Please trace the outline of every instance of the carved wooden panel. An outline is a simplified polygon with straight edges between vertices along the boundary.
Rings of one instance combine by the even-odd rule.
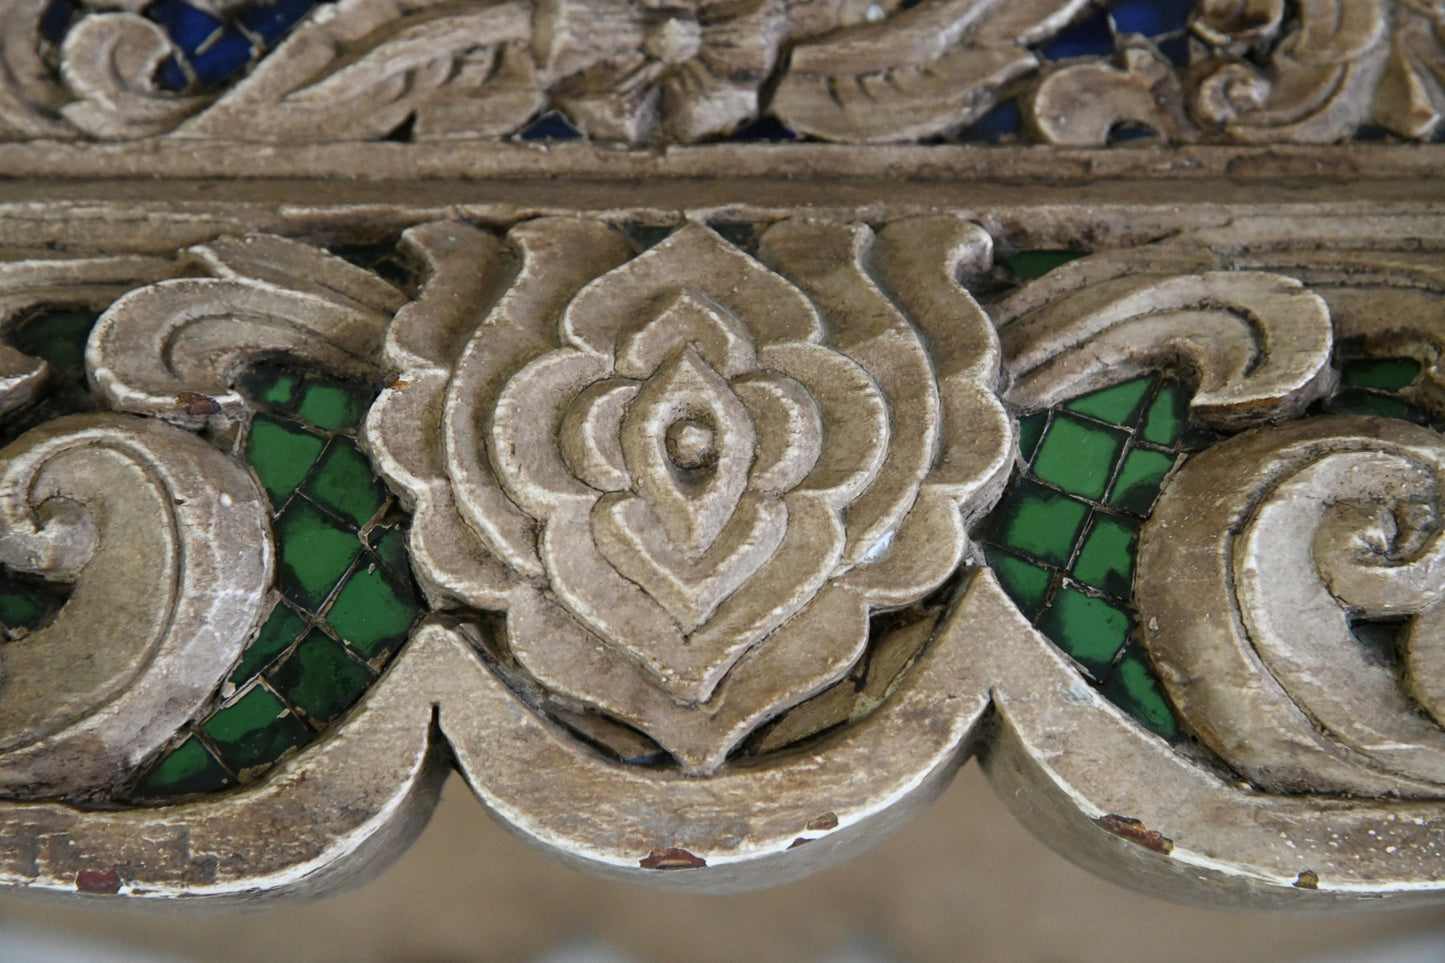
[[[564,859],[615,877],[716,892],[787,880],[847,857],[932,799],[975,756],[1024,821],[1073,858],[1128,884],[1203,902],[1266,904],[1435,899],[1441,880],[1445,427],[1445,157],[1431,140],[1441,109],[1440,10],[1413,2],[885,3],[81,2],[24,0],[0,18],[0,514],[0,882],[33,890],[146,898],[247,898],[327,889],[393,853],[417,831],[452,766],[500,821]]]

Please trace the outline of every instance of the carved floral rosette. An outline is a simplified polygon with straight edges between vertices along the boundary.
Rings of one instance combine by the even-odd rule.
[[[508,237],[522,257],[518,281],[471,333],[427,298],[429,287],[454,288],[451,273],[475,273],[487,244],[470,228],[454,225],[414,232],[409,239],[434,269],[417,305],[399,316],[390,359],[401,379],[374,407],[367,436],[383,473],[416,504],[411,550],[434,600],[507,611],[507,652],[548,692],[642,730],[693,772],[712,772],[759,722],[837,682],[860,658],[869,638],[869,610],[911,605],[939,586],[962,559],[969,502],[996,489],[1009,437],[998,405],[979,384],[989,365],[941,377],[974,358],[929,351],[923,336],[858,267],[871,238],[865,228],[787,223],[763,233],[759,249],[783,277],[701,225],[689,225],[630,261],[622,238],[596,221],[542,220],[516,227]],[[406,343],[464,343],[456,357],[413,368]],[[966,355],[989,354],[988,333],[976,312],[972,339],[957,346]],[[823,269],[855,274],[810,298],[796,285],[818,285]],[[437,422],[431,437],[402,426]]]
[[[1434,254],[1361,245],[1340,229],[1305,247],[1266,219],[1083,256],[1028,282],[1008,277],[987,230],[950,214],[872,224],[798,217],[745,226],[689,220],[647,235],[598,218],[539,216],[496,231],[452,218],[409,227],[397,248],[415,279],[384,278],[308,243],[262,234],[220,237],[171,258],[56,256],[8,261],[0,272],[0,332],[14,344],[35,307],[66,302],[101,311],[84,349],[92,411],[44,420],[52,368],[12,346],[1,356],[6,420],[16,438],[0,452],[0,565],[66,586],[55,615],[0,647],[0,879],[34,889],[239,899],[322,886],[397,848],[417,830],[453,764],[499,820],[565,858],[612,875],[720,891],[796,877],[855,852],[928,801],[972,752],[1027,822],[1067,853],[1129,883],[1219,902],[1435,897],[1441,785],[1443,535],[1445,279]],[[265,411],[243,383],[259,365],[379,388],[355,440],[406,513],[406,559],[429,608],[394,654],[376,658],[366,692],[306,746],[242,774],[236,789],[123,806],[125,787],[219,701],[235,700],[235,672],[297,574],[286,511],[269,468],[242,458]],[[1057,625],[1022,599],[995,550],[1000,542],[1042,566],[1046,550],[1008,539],[1013,510],[1026,496],[1135,526],[1130,579],[1108,592],[1090,583],[1075,546],[1050,569],[1049,590],[1129,612],[1128,658],[1179,728],[1151,727]],[[1192,440],[1178,442],[1142,509],[1070,488],[1038,455],[1060,423],[1111,434],[1164,457],[1155,429],[1103,414],[1097,397],[1146,379],[1178,391]],[[1415,379],[1371,412],[1347,406],[1358,359],[1392,359]],[[321,603],[306,631],[347,638]],[[298,475],[285,499],[325,499]]]

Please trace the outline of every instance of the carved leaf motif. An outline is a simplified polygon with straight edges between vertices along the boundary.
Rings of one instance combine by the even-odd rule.
[[[175,51],[168,37],[157,24],[133,13],[110,13],[85,17],[67,34],[62,50],[62,74],[70,91],[78,99],[60,109],[65,118],[86,134],[103,139],[138,138],[170,131],[182,119],[205,106],[208,98],[178,96],[161,90],[154,79],[163,62]]]
[[[981,116],[996,103],[1001,86],[1037,66],[1038,60],[1022,43],[1064,23],[1086,4],[1078,0],[1029,0],[1007,3],[996,0],[926,0],[913,8],[899,12],[885,22],[854,27],[796,47],[771,104],[771,110],[794,130],[830,140],[877,142],[917,139],[964,126]]]
[[[1131,121],[1150,127],[1166,141],[1187,142],[1197,138],[1197,131],[1186,114],[1182,86],[1170,65],[1148,41],[1135,40],[1121,51],[1119,68],[1106,63],[1089,63],[1064,67],[1048,74],[1040,83],[1030,101],[1030,117],[1043,140],[1048,143],[1105,147],[1115,126]]]
[[[1191,107],[1199,126],[1245,144],[1287,140],[1321,144],[1346,137],[1371,114],[1372,99],[1388,56],[1386,3],[1355,0],[1308,0],[1300,5],[1300,25],[1279,44],[1264,70],[1242,59],[1218,61],[1196,84]]]
[[[0,140],[73,137],[75,131],[58,117],[59,108],[69,99],[40,55],[40,21],[49,0],[13,0],[0,8]]]
[[[1404,137],[1418,139],[1432,139],[1438,131],[1445,112],[1445,12],[1437,11],[1433,17],[1423,15],[1401,3],[1392,39],[1389,59],[1374,98],[1374,118],[1388,129]]]
[[[1258,417],[1296,414],[1329,389],[1332,330],[1327,304],[1293,278],[1255,272],[1216,272],[1168,277],[1133,274],[1107,258],[1094,265],[1088,258],[1065,266],[1039,284],[1041,294],[1026,288],[995,308],[1013,383],[1005,397],[1028,410],[1046,407],[1161,364],[1187,363],[1200,380],[1192,405],[1200,415],[1220,426],[1236,426]],[[1183,251],[1171,255],[1186,260],[1200,255]]]
[[[178,424],[197,427],[209,420],[218,427],[245,417],[248,408],[231,384],[248,363],[280,354],[305,359],[332,372],[366,378],[375,375],[374,360],[393,312],[405,302],[400,292],[372,274],[310,245],[266,235],[241,238],[225,238],[190,251],[191,258],[220,277],[175,279],[140,288],[118,299],[95,324],[87,350],[87,364],[94,382],[115,408],[158,416]],[[213,414],[199,414],[176,402],[182,392],[200,392],[216,402]]]
[[[180,131],[181,135],[259,140],[354,140],[382,138],[415,115],[414,137],[458,135],[497,137],[515,130],[539,109],[543,101],[526,46],[531,37],[530,10],[523,2],[508,2],[478,10],[456,10],[440,2],[407,4],[400,12],[392,0],[343,0],[303,25],[232,90]]]

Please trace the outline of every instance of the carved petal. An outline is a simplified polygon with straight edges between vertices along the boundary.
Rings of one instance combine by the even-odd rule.
[[[772,494],[783,494],[795,487],[812,471],[824,446],[823,425],[817,403],[798,380],[774,372],[744,377],[732,383],[732,388],[749,412],[757,431],[756,451],[751,468],[749,487]]]
[[[745,584],[774,553],[787,533],[788,521],[785,503],[750,493],[743,497],[725,527],[705,550],[697,554],[678,551],[676,544],[661,534],[663,529],[648,502],[634,496],[600,500],[592,518],[592,534],[603,554],[620,573],[640,586],[669,613],[685,633],[691,633],[712,616],[718,605]]]
[[[601,223],[567,218],[546,218],[526,223],[510,231],[509,241],[517,247],[523,263],[512,285],[478,327],[455,366],[455,374],[448,388],[443,428],[449,475],[458,505],[471,527],[482,537],[490,550],[524,575],[537,576],[543,571],[536,554],[533,521],[503,493],[488,456],[495,399],[514,372],[557,345],[554,325],[563,306],[588,279],[625,259],[627,250],[619,237]],[[462,259],[448,261],[448,273],[474,270]]]
[[[617,350],[623,334],[641,319],[657,316],[652,304],[659,295],[696,288],[749,329],[759,350],[774,342],[815,341],[821,337],[821,325],[815,309],[797,289],[703,225],[689,224],[615,271],[590,284],[567,307],[562,320],[563,340],[609,356]]]
[[[853,564],[870,552],[878,541],[895,530],[931,466],[938,441],[940,411],[936,376],[930,359],[916,331],[878,289],[862,267],[862,258],[873,237],[864,227],[826,229],[789,223],[772,227],[759,241],[765,256],[775,258],[826,313],[834,343],[871,374],[889,408],[890,427],[887,439],[887,461],[871,484],[848,508],[849,543],[844,560]],[[861,446],[883,448],[882,438],[856,442]]]

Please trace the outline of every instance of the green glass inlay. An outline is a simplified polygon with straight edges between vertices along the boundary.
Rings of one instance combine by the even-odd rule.
[[[1422,366],[1417,360],[1410,358],[1390,358],[1386,359],[1365,359],[1349,361],[1342,366],[1342,383],[1349,386],[1387,391],[1398,391],[1413,385],[1421,374]]]
[[[403,641],[419,614],[419,607],[412,593],[378,569],[357,568],[328,611],[327,619],[339,636],[369,659],[397,646]]]
[[[306,484],[305,491],[312,499],[348,518],[359,527],[369,521],[386,501],[386,491],[375,479],[368,461],[350,438],[338,437],[331,442],[316,469]]]
[[[1018,252],[1002,259],[1004,264],[1012,274],[1023,280],[1032,280],[1043,276],[1063,265],[1086,255],[1087,252],[1058,250],[1031,250]]]
[[[1032,459],[1047,424],[1049,415],[1047,410],[1019,419],[1019,446],[1020,454],[1026,461]]]
[[[988,561],[1001,585],[1027,617],[1032,619],[1044,605],[1052,575],[1048,570],[1002,551],[995,550],[988,553]]]
[[[311,737],[311,731],[294,717],[278,697],[259,683],[232,704],[216,712],[201,727],[220,753],[222,760],[234,770],[243,773],[249,769],[274,762],[286,751],[305,744]]]
[[[305,607],[315,610],[326,600],[360,553],[363,546],[355,533],[346,531],[306,500],[297,497],[274,523],[280,555],[279,582],[285,594]]]
[[[1174,382],[1165,382],[1160,388],[1144,419],[1140,435],[1145,441],[1164,447],[1172,447],[1178,444],[1187,425],[1188,417],[1188,400],[1181,386]]]
[[[13,345],[23,353],[42,358],[55,369],[64,370],[82,368],[89,333],[98,316],[92,311],[53,310],[36,316],[23,323],[11,336]]]
[[[1084,503],[1029,482],[1023,482],[1011,489],[993,518],[994,540],[1007,547],[1021,552],[1040,560],[1062,565],[1068,562],[1089,510]]]
[[[191,736],[162,758],[136,787],[135,795],[142,797],[161,797],[210,792],[226,787],[234,781],[225,768],[196,737]]]
[[[343,385],[327,382],[313,381],[303,386],[301,400],[296,410],[299,416],[317,427],[332,431],[354,427],[359,424],[368,406],[370,393]]]
[[[1136,448],[1127,455],[1119,471],[1108,500],[1109,504],[1123,510],[1142,516],[1149,513],[1158,497],[1164,479],[1173,468],[1175,458],[1152,450]]]
[[[1406,420],[1421,424],[1429,424],[1429,416],[1423,410],[1396,397],[1357,389],[1349,389],[1339,393],[1332,401],[1332,409],[1349,413]]]
[[[369,541],[383,564],[397,573],[407,573],[408,557],[405,537],[396,528],[374,528]]]
[[[296,389],[300,382],[300,378],[292,374],[282,373],[260,387],[255,396],[258,401],[262,403],[288,408],[292,406]]]
[[[1073,400],[1064,407],[1068,410],[1117,425],[1123,425],[1133,420],[1141,403],[1153,384],[1153,378],[1140,378],[1097,391]]]
[[[1032,467],[1036,476],[1074,494],[1091,499],[1100,499],[1109,483],[1115,464],[1123,448],[1126,439],[1123,434],[1100,426],[1089,425],[1066,416],[1053,419],[1040,445]]]
[[[1040,620],[1039,627],[1065,651],[1097,678],[1102,678],[1125,643],[1131,630],[1131,618],[1125,611],[1103,599],[1090,596],[1067,582],[1057,593]]]
[[[52,609],[52,600],[48,598],[38,589],[23,583],[0,577],[0,621],[7,630],[32,629],[40,623]]]
[[[1103,694],[1122,709],[1157,734],[1167,739],[1174,739],[1179,733],[1179,723],[1164,695],[1158,679],[1142,654],[1132,648],[1119,662],[1101,688]]]
[[[1082,583],[1119,598],[1128,598],[1132,590],[1137,531],[1134,526],[1112,517],[1096,514],[1071,573]]]
[[[283,603],[278,603],[242,656],[229,680],[238,687],[243,686],[296,641],[308,626],[307,622],[289,606]]]
[[[350,656],[342,645],[321,632],[313,630],[296,648],[291,655],[268,674],[268,680],[276,690],[313,720],[320,723],[329,722],[356,701],[371,683],[373,675],[367,667]]]
[[[253,420],[246,448],[246,457],[272,501],[278,504],[284,501],[306,477],[325,445],[325,440],[298,428],[258,414]]]

